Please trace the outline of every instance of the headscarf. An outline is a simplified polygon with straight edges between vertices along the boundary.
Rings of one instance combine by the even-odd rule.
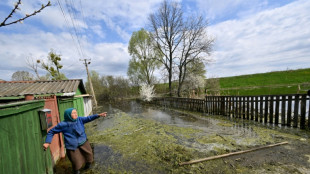
[[[73,108],[69,108],[65,110],[64,115],[64,120],[70,122],[74,122],[78,119],[73,119],[71,116],[72,111],[77,109]]]

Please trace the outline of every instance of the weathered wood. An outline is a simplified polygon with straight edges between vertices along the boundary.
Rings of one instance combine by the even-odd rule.
[[[258,121],[263,122],[263,105],[264,99],[263,101],[263,96],[260,96],[260,120]]]
[[[279,122],[279,101],[280,103],[279,99],[280,101],[279,96],[276,96],[276,100],[275,113],[275,124],[278,124]]]
[[[291,119],[292,121],[291,117],[292,119],[291,113],[292,115],[292,96],[288,96],[288,104],[287,119],[287,126],[291,126]]]
[[[301,129],[305,129],[305,124],[306,116],[305,118],[306,114],[306,94],[304,94],[303,96],[302,94],[301,103],[301,108],[300,127]]]
[[[294,114],[293,123],[293,127],[297,128],[298,126],[298,120],[299,106],[299,94],[297,94],[296,96],[295,94],[294,107]]]
[[[285,117],[286,113],[286,96],[282,96],[281,101],[282,99],[281,108],[281,124],[283,127],[286,123]]]
[[[273,121],[273,117],[274,103],[274,96],[271,96],[270,99],[270,106],[269,110],[270,108],[269,113],[269,123],[271,123],[272,125]]]
[[[247,108],[246,115],[246,119],[249,120],[249,111],[250,105],[249,100],[249,96],[247,96]]]
[[[242,118],[245,119],[245,110],[246,106],[245,97],[242,97],[242,101],[243,99],[242,104]]]
[[[269,97],[267,96],[265,96],[265,108],[264,119],[264,123],[267,123],[268,121],[268,107]]]
[[[258,122],[258,106],[259,108],[258,103],[258,96],[255,96],[255,102],[254,100],[255,104],[255,121]]]
[[[282,143],[278,143],[264,146],[251,149],[242,151],[227,153],[229,154],[225,154],[214,156],[209,157],[195,160],[187,161],[188,162],[183,162],[179,164],[180,166],[185,165],[193,164],[205,161],[216,159],[222,158],[230,156],[237,155],[250,152],[259,150],[267,148],[269,148],[282,145],[288,144],[288,142],[280,142]]]
[[[251,96],[251,115],[250,113],[251,117],[250,119],[253,120],[254,118],[254,96]]]

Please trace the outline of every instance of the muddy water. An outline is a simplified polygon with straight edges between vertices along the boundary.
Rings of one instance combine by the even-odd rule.
[[[159,108],[152,106],[144,106],[134,101],[118,103],[117,105],[103,105],[98,112],[107,111],[109,116],[107,118],[95,120],[87,125],[86,129],[89,140],[93,146],[95,163],[91,169],[82,173],[246,173],[250,172],[255,173],[286,173],[291,170],[294,173],[308,173],[310,168],[308,158],[310,158],[309,133],[304,131],[288,130],[280,131],[275,127],[258,126],[249,122],[243,122],[239,120],[228,120],[215,116],[207,116],[202,113],[191,113],[184,111],[179,111],[166,108]],[[286,141],[292,142],[290,146],[277,147],[272,149],[272,151],[265,150],[244,155],[186,166],[179,166],[180,162],[212,156],[236,151],[245,150],[255,147],[275,143],[281,142]],[[270,152],[273,157],[266,158],[269,154]],[[284,153],[285,160],[280,160]],[[290,166],[288,171],[286,166]],[[287,152],[289,148],[290,153]]]

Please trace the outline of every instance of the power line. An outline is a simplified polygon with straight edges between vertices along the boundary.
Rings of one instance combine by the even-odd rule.
[[[64,11],[64,7],[63,9],[62,5],[59,0],[57,0],[59,7],[65,20],[65,24],[70,34],[76,48],[81,59],[82,58],[83,58],[82,52],[80,47],[77,45],[76,45],[74,37],[71,32],[69,28],[70,28],[69,26],[69,22]]]

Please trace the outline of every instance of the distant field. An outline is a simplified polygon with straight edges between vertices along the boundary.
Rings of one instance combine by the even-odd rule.
[[[208,93],[213,93],[217,92],[217,94],[224,95],[266,95],[287,94],[306,93],[306,91],[310,89],[310,68],[305,69],[291,70],[265,73],[248,75],[236,76],[232,77],[218,78],[218,82],[221,89],[214,87],[207,88]],[[209,81],[214,79],[208,79]]]

